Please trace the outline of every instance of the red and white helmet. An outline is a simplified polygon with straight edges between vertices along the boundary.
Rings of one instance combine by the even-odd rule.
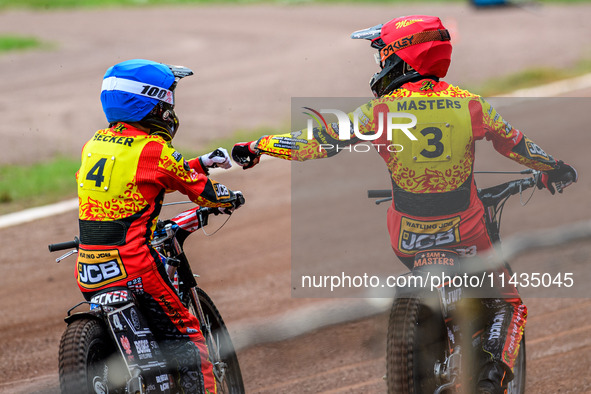
[[[423,15],[412,15],[393,19],[387,23],[352,33],[351,38],[371,40],[371,46],[378,49],[378,61],[383,71],[374,75],[369,83],[376,98],[387,94],[409,81],[426,77],[441,78],[446,75],[451,61],[452,46],[450,40],[450,35],[438,17]]]

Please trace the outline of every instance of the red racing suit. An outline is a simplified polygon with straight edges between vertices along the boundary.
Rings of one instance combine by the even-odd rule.
[[[472,255],[492,247],[486,228],[482,203],[478,198],[473,173],[475,154],[475,141],[485,139],[492,141],[494,147],[499,153],[533,169],[547,171],[554,168],[556,161],[522,133],[507,123],[491,105],[481,97],[442,81],[424,79],[417,82],[406,83],[390,94],[370,101],[348,114],[351,129],[346,132],[347,139],[339,138],[339,124],[335,123],[313,129],[313,139],[306,139],[307,129],[288,134],[264,136],[257,141],[256,148],[262,154],[298,161],[334,156],[345,146],[358,143],[364,138],[373,135],[372,143],[386,164],[392,179],[393,202],[388,211],[387,223],[394,252],[408,266],[412,267],[413,256],[418,252],[430,248],[454,249],[461,255]],[[515,297],[506,299],[507,303],[495,304],[493,316],[504,315],[504,339],[487,341],[484,346],[484,351],[512,368],[524,327],[527,311],[516,291]],[[388,136],[387,127],[390,123],[398,125],[409,125],[406,130],[396,129]],[[388,113],[398,113],[388,118]]]
[[[157,339],[167,345],[170,352],[178,356],[177,362],[186,377],[181,382],[186,393],[216,393],[216,385],[204,338],[198,320],[184,307],[166,274],[162,261],[150,244],[165,193],[178,190],[200,206],[231,207],[235,195],[224,186],[208,178],[198,158],[188,161],[160,136],[151,136],[127,123],[118,123],[109,128],[97,131],[83,148],[81,166],[76,175],[78,186],[79,208],[80,246],[77,263],[76,276],[79,287],[88,300],[96,292],[109,287],[122,286],[132,289]]]

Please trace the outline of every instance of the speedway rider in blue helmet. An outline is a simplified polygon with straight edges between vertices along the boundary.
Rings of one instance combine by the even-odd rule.
[[[140,307],[171,365],[178,366],[181,375],[179,383],[185,393],[216,393],[216,384],[205,341],[200,329],[200,322],[185,308],[166,273],[164,265],[158,254],[150,245],[165,193],[176,190],[186,195],[198,205],[232,210],[238,207],[241,195],[208,178],[208,168],[220,166],[228,169],[231,165],[227,152],[221,149],[187,161],[170,143],[178,130],[179,121],[174,111],[175,101],[174,91],[179,80],[194,73],[188,68],[163,64],[148,60],[134,59],[117,64],[108,69],[103,80],[101,95],[102,107],[109,123],[107,128],[97,131],[83,147],[81,165],[77,175],[79,207],[80,246],[77,263],[76,276],[79,287],[87,300],[99,291],[112,287],[126,287],[134,292]]]

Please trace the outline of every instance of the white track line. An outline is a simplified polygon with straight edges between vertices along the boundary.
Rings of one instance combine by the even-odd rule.
[[[591,88],[591,73],[582,76],[555,82],[540,86],[526,89],[522,89],[497,97],[511,97],[534,98],[555,97],[569,92],[587,88]],[[74,199],[46,206],[28,209],[22,211],[0,216],[0,228],[4,228],[59,214],[73,210],[78,209],[78,200]],[[240,166],[234,165],[230,170],[237,170]]]
[[[58,203],[29,209],[0,216],[0,228],[6,228],[12,226],[21,224],[67,212],[78,209],[78,198],[64,201]]]
[[[49,205],[27,209],[20,211],[0,216],[0,229],[33,221],[39,219],[53,216],[78,209],[78,198],[73,199]],[[234,171],[242,168],[234,163],[230,169],[223,171]],[[267,160],[268,158],[264,157],[263,159]]]

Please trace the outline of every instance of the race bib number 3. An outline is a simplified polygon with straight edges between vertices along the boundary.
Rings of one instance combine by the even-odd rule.
[[[448,124],[431,124],[427,126],[423,125],[419,127],[423,127],[417,134],[418,140],[412,143],[412,148],[413,160],[417,162],[449,161],[451,158],[451,126]]]
[[[79,253],[77,271],[78,269],[78,282],[81,287],[88,289],[94,289],[114,282],[122,279],[127,278],[127,274],[117,250],[95,251],[88,251],[80,248]]]
[[[115,160],[115,157],[110,155],[104,155],[93,153],[88,153],[84,158],[84,162],[81,169],[80,187],[85,190],[102,191],[104,192],[108,190]]]

